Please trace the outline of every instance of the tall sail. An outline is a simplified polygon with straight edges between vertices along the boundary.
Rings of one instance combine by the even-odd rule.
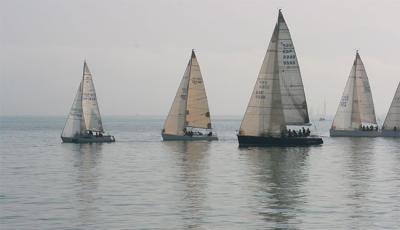
[[[175,97],[164,125],[164,133],[168,134],[177,135],[184,135],[184,130],[186,123],[186,112],[188,97],[189,79],[191,68],[192,58],[191,58],[184,73],[183,77],[181,81]]]
[[[91,74],[85,60],[83,71],[83,78],[82,83],[83,81],[82,92],[82,105],[84,117],[86,128],[88,130],[98,131],[103,132],[103,130],[101,118],[97,100],[95,89]]]
[[[85,129],[85,123],[83,118],[82,103],[82,81],[81,81],[71,108],[64,128],[61,135],[63,137],[72,137],[76,136],[80,134],[81,130]]]
[[[295,50],[288,27],[280,10],[279,12],[278,21],[278,40],[277,49],[279,74],[283,107],[285,119],[287,125],[303,125],[309,123],[309,117],[303,84],[299,66]]]
[[[399,83],[392,102],[387,115],[384,122],[383,127],[384,129],[389,130],[393,130],[395,126],[398,129],[396,130],[400,130],[400,83]]]
[[[373,102],[371,90],[365,68],[358,52],[357,51],[355,60],[353,65],[344,91],[336,114],[332,126],[333,129],[342,130],[351,130],[358,129],[361,124],[365,123],[372,124],[376,124],[376,119]]]
[[[286,127],[286,123],[282,104],[281,85],[280,85],[278,52],[279,30],[280,25],[278,20],[271,39],[254,88],[245,114],[240,127],[239,135],[248,136],[280,136],[282,131]]]
[[[190,127],[209,129],[212,129],[211,124],[209,108],[204,84],[202,76],[198,62],[194,50],[192,52],[190,63],[189,83],[188,88],[188,93],[186,117],[186,125]]]

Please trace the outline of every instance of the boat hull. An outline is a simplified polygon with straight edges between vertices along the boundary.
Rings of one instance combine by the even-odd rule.
[[[218,140],[218,137],[216,136],[206,136],[208,135],[200,136],[185,136],[166,134],[162,134],[162,137],[164,141],[211,141]]]
[[[323,144],[323,142],[322,138],[318,137],[271,137],[249,136],[244,136],[238,135],[239,147],[258,147],[281,146],[304,146],[319,145]]]
[[[330,136],[333,137],[378,137],[380,136],[380,132],[373,130],[375,131],[371,131],[353,130],[332,130],[331,128],[330,132]]]
[[[61,137],[62,141],[65,143],[102,143],[111,142],[115,142],[115,140],[114,136],[108,135],[106,135],[101,137],[91,136],[85,136],[69,137]]]
[[[386,130],[382,130],[381,135],[381,137],[400,137],[400,131]]]

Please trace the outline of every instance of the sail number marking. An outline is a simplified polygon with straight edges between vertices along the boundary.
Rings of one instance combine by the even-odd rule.
[[[349,96],[345,95],[347,96],[343,96],[340,102],[340,106],[342,107],[346,107],[349,99]]]

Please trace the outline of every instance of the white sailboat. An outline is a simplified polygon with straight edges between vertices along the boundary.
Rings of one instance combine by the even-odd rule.
[[[382,129],[381,136],[386,137],[400,137],[400,83],[399,83],[393,99],[387,115],[383,124]]]
[[[288,132],[287,125],[309,125],[309,118],[306,100],[299,66],[295,51],[288,27],[280,10],[279,11],[278,19],[263,62],[252,94],[238,133],[239,146],[283,146],[306,145],[316,145],[324,143],[320,137],[310,137],[309,133],[301,132]]]
[[[199,64],[194,51],[193,50],[188,64],[167,117],[162,132],[162,136],[163,140],[219,140],[215,132],[213,132],[212,127],[208,103],[204,84]]]
[[[330,130],[330,136],[335,137],[339,136],[358,137],[375,137],[379,135],[372,96],[372,94],[366,71],[358,52],[357,50],[355,59],[348,79],[338,108]]]
[[[325,121],[326,119],[326,101],[324,98],[323,112],[324,113],[320,116],[319,121]]]
[[[103,128],[99,109],[95,90],[91,74],[85,60],[83,71],[83,76],[78,89],[72,106],[64,128],[61,134],[61,138],[63,142],[78,143],[107,142],[114,142],[115,138],[110,135],[105,135]]]

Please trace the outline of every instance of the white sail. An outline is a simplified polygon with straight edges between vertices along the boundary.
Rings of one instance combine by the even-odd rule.
[[[82,100],[82,105],[85,123],[87,130],[98,131],[103,132],[103,130],[101,118],[97,100],[95,89],[91,74],[85,60],[83,74]]]
[[[276,25],[266,54],[263,62],[245,114],[240,127],[239,135],[248,136],[281,136],[282,129],[286,129],[286,123],[282,105],[282,98],[279,74],[278,53],[278,46],[279,22]]]
[[[363,63],[357,51],[356,58],[357,63],[356,68],[356,84],[357,100],[359,108],[360,114],[361,123],[376,124],[376,118],[371,90],[367,74]]]
[[[303,125],[309,123],[309,118],[303,83],[295,50],[288,27],[281,12],[279,10],[278,23],[278,50],[277,54],[278,56],[279,74],[281,89],[282,100],[285,118],[287,125]]]
[[[188,64],[182,79],[171,107],[169,113],[165,122],[163,131],[165,134],[180,135],[184,135],[184,129],[186,125],[186,112],[188,95],[189,79],[191,64],[191,59]]]
[[[81,132],[81,130],[85,129],[85,123],[83,119],[82,102],[82,81],[81,81],[71,108],[64,128],[61,135],[63,137],[73,137],[79,135]]]
[[[400,130],[400,83],[399,83],[392,102],[387,115],[384,122],[383,127],[386,130],[393,130],[395,126],[397,130]]]
[[[351,130],[358,129],[363,123],[370,124],[376,124],[376,119],[373,102],[371,90],[365,68],[359,55],[357,51],[355,60],[351,71],[336,114],[331,128],[338,130]]]
[[[193,50],[192,53],[190,63],[189,83],[188,90],[188,94],[186,118],[186,125],[190,127],[209,129],[212,129],[211,124],[209,108],[204,84],[202,76],[198,62]]]

